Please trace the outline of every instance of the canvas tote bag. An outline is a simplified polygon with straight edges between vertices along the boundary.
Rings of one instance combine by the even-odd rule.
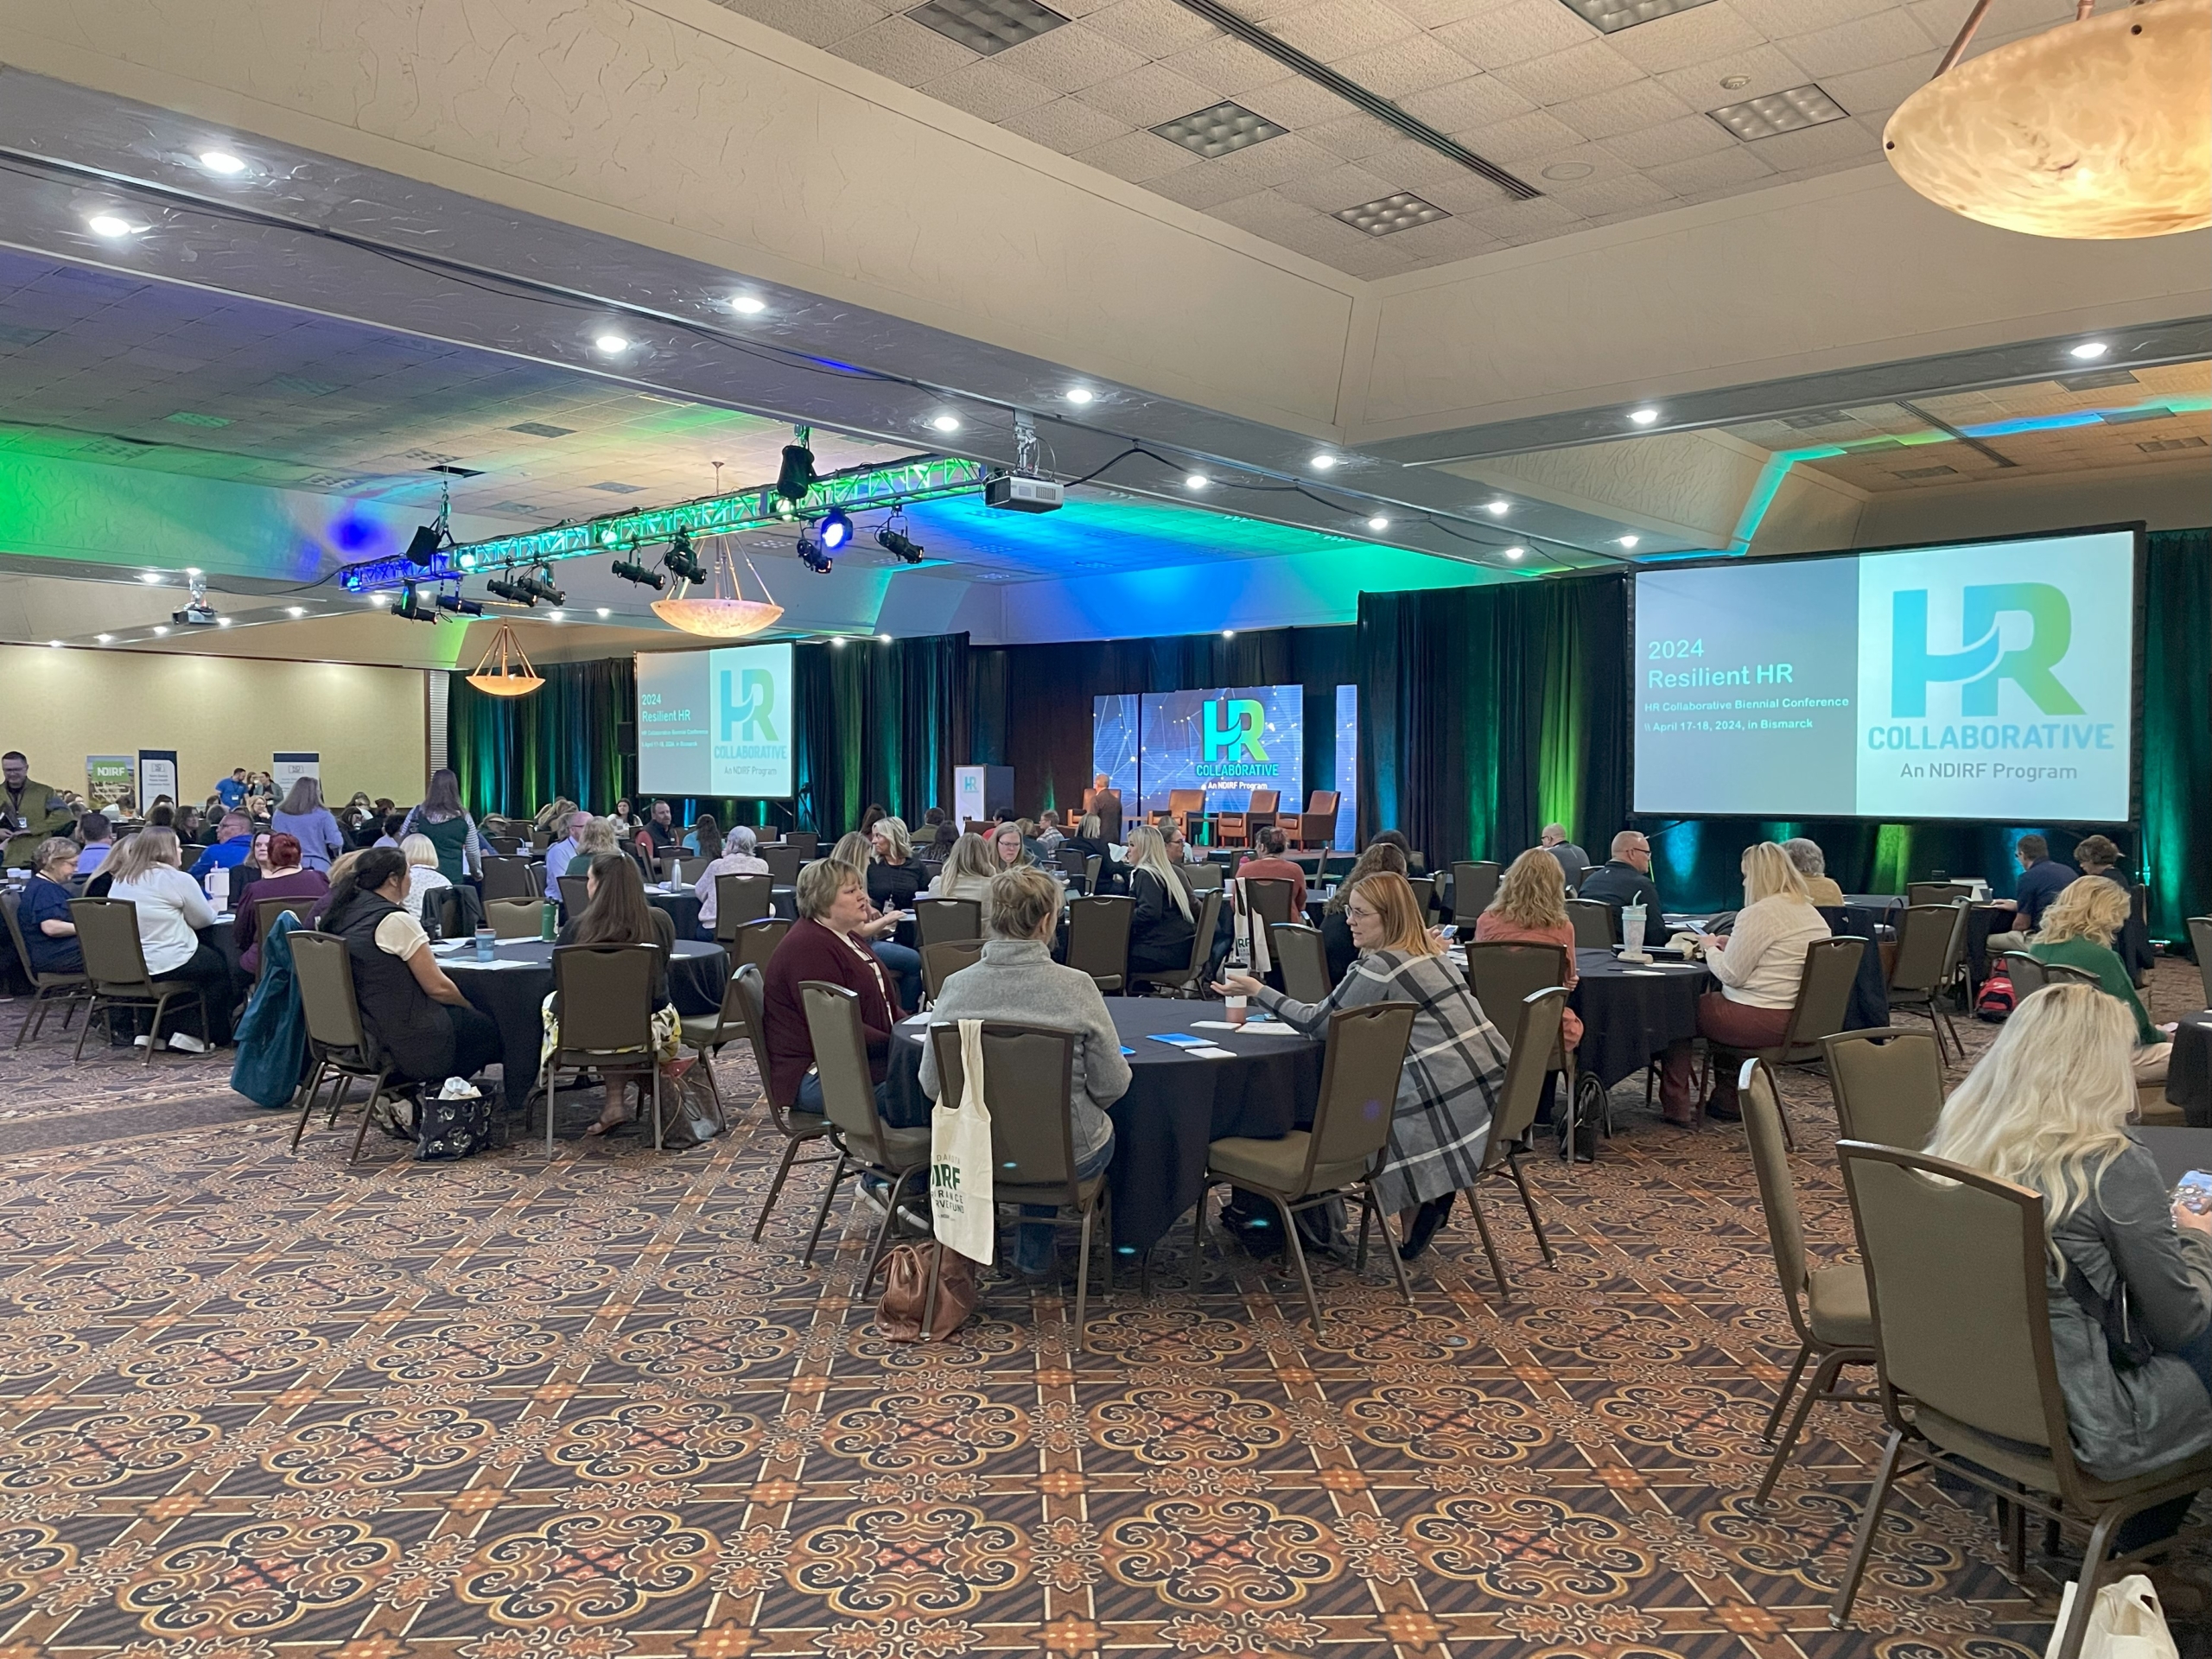
[[[994,1260],[996,1228],[990,1114],[983,1096],[982,1020],[959,1020],[963,1085],[957,1105],[940,1099],[932,1112],[931,1186],[932,1232],[938,1242],[978,1264],[989,1265]]]
[[[2178,1659],[2178,1649],[2164,1620],[2157,1593],[2149,1577],[2138,1573],[2101,1586],[2094,1599],[2085,1637],[2080,1648],[2081,1659]],[[2069,1581],[2065,1586],[2056,1624],[2045,1657],[2057,1653],[2060,1636],[2079,1592],[2079,1581]]]

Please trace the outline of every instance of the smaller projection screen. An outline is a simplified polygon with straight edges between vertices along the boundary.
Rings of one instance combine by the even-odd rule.
[[[793,792],[793,759],[796,721],[792,647],[787,643],[696,652],[642,653],[636,658],[638,748],[640,792],[684,797],[789,799]]]

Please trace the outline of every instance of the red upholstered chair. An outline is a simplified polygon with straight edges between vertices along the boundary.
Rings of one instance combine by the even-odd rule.
[[[1330,848],[1339,806],[1338,791],[1317,790],[1311,792],[1306,810],[1300,814],[1281,814],[1277,822],[1290,837],[1293,846],[1300,850]]]

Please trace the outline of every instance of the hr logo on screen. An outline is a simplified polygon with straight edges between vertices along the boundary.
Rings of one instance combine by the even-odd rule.
[[[726,670],[720,672],[719,742],[774,743],[779,741],[770,716],[775,705],[775,677],[768,671],[747,668],[736,673]],[[742,697],[733,696],[733,682],[742,685]]]
[[[2001,680],[2012,679],[2044,715],[2081,715],[2083,708],[2051,671],[2065,657],[2071,642],[2072,613],[2064,592],[2049,584],[2026,582],[1967,587],[1962,590],[1961,649],[1953,652],[1933,650],[1929,640],[1929,590],[1900,590],[1893,594],[1892,717],[1925,717],[1929,683],[1962,682],[1961,715],[1967,717],[1998,715],[1998,685]],[[2005,613],[2024,615],[2031,624],[2027,641],[2014,650],[2004,650],[1998,620]]]
[[[1279,775],[1280,767],[1271,761],[1261,738],[1266,715],[1263,705],[1258,699],[1209,699],[1204,705],[1203,760],[1195,769],[1197,778],[1205,780],[1272,778]]]

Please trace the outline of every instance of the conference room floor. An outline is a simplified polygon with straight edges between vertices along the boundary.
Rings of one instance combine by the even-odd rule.
[[[129,1655],[135,1658],[614,1659],[615,1655],[945,1659],[965,1654],[1845,1656],[1975,1659],[2040,1653],[2055,1596],[2048,1576],[2024,1599],[2002,1576],[1995,1529],[1917,1475],[1904,1483],[1851,1632],[1829,1631],[1826,1605],[1877,1446],[1869,1408],[1824,1408],[1770,1510],[1749,1503],[1764,1458],[1757,1433],[1789,1351],[1741,1133],[1665,1129],[1624,1084],[1622,1133],[1594,1167],[1533,1165],[1560,1259],[1545,1269],[1515,1205],[1491,1206],[1522,1297],[1500,1303],[1463,1210],[1416,1274],[1417,1308],[1335,1268],[1322,1274],[1326,1334],[1306,1329],[1293,1282],[1254,1260],[1198,1298],[1180,1290],[1185,1234],[1162,1246],[1151,1295],[1094,1305],[1094,1351],[1071,1353],[1061,1296],[999,1289],[952,1344],[901,1347],[879,1340],[855,1283],[864,1242],[856,1224],[812,1271],[798,1262],[818,1172],[805,1172],[760,1247],[748,1237],[778,1144],[756,1112],[709,1148],[658,1157],[632,1140],[419,1166],[389,1141],[348,1169],[336,1134],[287,1154],[289,1118],[247,1109],[225,1088],[227,1060],[100,1052],[74,1069],[53,1036],[0,1055],[0,1655]],[[1824,1083],[1787,1077],[1808,1224],[1828,1252],[1848,1235]],[[2202,1001],[2191,969],[2163,963],[2152,999],[2161,1019]]]

